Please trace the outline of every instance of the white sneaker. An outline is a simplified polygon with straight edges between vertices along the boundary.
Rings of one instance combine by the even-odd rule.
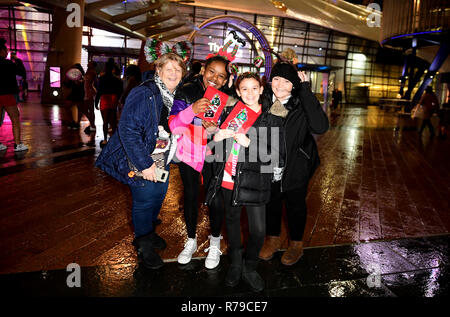
[[[220,250],[220,240],[224,238],[220,235],[219,237],[214,237],[211,235],[209,236],[210,240],[210,244],[209,248],[206,248],[204,252],[208,252],[208,254],[205,261],[205,267],[208,269],[213,269],[218,266],[218,265],[220,261],[220,255],[222,255],[222,253]]]
[[[0,143],[0,151],[6,150],[7,148],[7,146],[6,146],[2,143]]]
[[[187,242],[185,243],[183,251],[180,253],[177,259],[178,263],[182,264],[186,264],[190,262],[193,254],[196,252],[197,248],[197,242],[196,238],[188,238]]]
[[[22,143],[15,145],[14,150],[15,152],[28,150],[28,147]]]

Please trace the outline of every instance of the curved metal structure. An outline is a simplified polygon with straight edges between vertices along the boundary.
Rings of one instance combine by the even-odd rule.
[[[396,47],[405,47],[405,43],[411,45],[411,41],[414,37],[417,40],[416,47],[438,44],[444,39],[450,27],[450,21],[446,12],[446,8],[443,1],[437,0],[417,1],[419,0],[405,0],[401,1],[387,0],[383,2],[382,38],[381,43]]]
[[[419,100],[423,93],[426,87],[430,84],[442,65],[449,59],[450,49],[449,35],[450,21],[447,16],[446,7],[443,1],[437,0],[429,0],[425,1],[413,0],[396,1],[394,0],[384,0],[383,5],[382,40],[381,45],[389,47],[402,48],[407,53],[401,79],[400,95],[406,99],[410,98],[413,89],[419,82],[423,75],[423,79],[412,99],[414,103]],[[436,51],[435,56],[427,59],[429,66],[423,66],[423,63],[418,63],[416,58],[418,49],[430,51],[430,49]],[[403,94],[407,79],[408,79],[408,89]],[[417,71],[414,70],[418,67]]]
[[[269,78],[273,62],[271,53],[269,52],[270,48],[269,43],[263,33],[253,24],[242,18],[235,16],[224,15],[220,15],[209,19],[205,21],[198,26],[198,30],[194,30],[189,36],[187,40],[192,41],[198,31],[209,26],[214,24],[227,23],[231,24],[237,27],[245,29],[252,33],[257,39],[263,49],[265,60],[265,77]]]

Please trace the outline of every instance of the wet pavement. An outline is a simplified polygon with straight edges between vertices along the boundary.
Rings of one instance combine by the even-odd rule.
[[[220,297],[260,297],[269,299],[275,297],[434,297],[446,298],[449,294],[449,252],[448,247],[450,240],[448,234],[421,238],[412,238],[324,247],[306,248],[303,256],[298,263],[290,267],[283,266],[280,261],[282,252],[278,252],[272,260],[260,262],[258,270],[265,279],[266,289],[260,293],[253,293],[244,282],[233,288],[225,286],[224,280],[229,261],[225,256],[219,267],[213,270],[205,269],[203,259],[197,259],[186,265],[180,265],[175,262],[167,262],[160,270],[150,270],[140,267],[134,263],[80,268],[80,287],[69,286],[74,269],[54,270],[0,275],[0,283],[9,296],[17,296],[25,293],[31,296],[90,296],[125,297],[133,296],[144,297],[193,297]]]
[[[168,248],[160,253],[166,263],[162,269],[154,272],[139,268],[132,244],[131,198],[128,188],[94,167],[93,163],[101,149],[98,143],[102,140],[101,118],[97,116],[97,132],[88,135],[82,131],[88,122],[82,122],[82,130],[71,130],[60,123],[66,114],[58,105],[41,105],[33,94],[29,101],[21,106],[23,142],[31,147],[28,152],[13,153],[11,127],[8,117],[0,128],[0,141],[10,147],[0,155],[0,200],[2,204],[0,215],[0,281],[3,293],[10,295],[59,296],[91,296],[210,297],[259,296],[265,298],[329,297],[448,297],[448,235],[450,231],[449,184],[449,140],[429,139],[426,131],[420,138],[413,128],[417,123],[399,118],[395,113],[382,111],[375,107],[346,109],[330,115],[331,129],[317,139],[321,163],[310,183],[307,200],[308,216],[304,239],[305,255],[294,267],[285,267],[280,263],[281,251],[272,261],[260,263],[259,269],[266,281],[266,288],[262,294],[252,294],[244,283],[232,289],[224,286],[223,281],[227,266],[225,229],[222,244],[223,257],[219,269],[211,271],[204,269],[205,250],[209,233],[208,209],[200,204],[198,235],[199,247],[190,266],[179,266],[174,259],[182,249],[186,235],[182,213],[183,205],[182,185],[176,164],[171,166],[168,193],[161,212],[162,223],[156,230],[168,243]],[[81,287],[68,287],[66,281],[69,273],[66,268],[70,262],[81,266]],[[282,235],[283,249],[287,247],[288,237],[283,224]],[[243,237],[246,238],[246,222],[243,216]]]

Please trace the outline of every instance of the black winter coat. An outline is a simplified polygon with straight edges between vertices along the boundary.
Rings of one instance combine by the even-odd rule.
[[[1,71],[0,80],[0,95],[19,94],[19,89],[17,84],[16,75],[22,76],[24,79],[26,76],[25,68],[23,67],[23,63],[13,61],[0,57],[0,67]]]
[[[320,163],[317,146],[314,138],[312,134],[323,134],[329,129],[329,123],[327,115],[323,110],[318,100],[312,92],[308,82],[302,82],[299,88],[292,91],[292,95],[285,107],[290,111],[284,121],[284,138],[286,154],[285,159],[285,167],[281,181],[281,191],[283,192],[301,188],[307,184]],[[264,91],[265,101],[272,101],[273,93],[270,86],[266,86]]]
[[[205,88],[203,84],[203,75],[199,75],[194,77],[189,81],[185,79],[185,80],[181,87],[177,90],[174,99],[185,101],[184,102],[189,105],[204,97],[205,92]],[[225,85],[219,90],[229,95],[232,95],[232,91]]]
[[[236,167],[236,175],[233,177],[234,183],[231,206],[256,206],[263,205],[269,202],[272,176],[270,165],[271,162],[259,156],[259,150],[256,163],[254,159],[250,160],[250,153],[255,146],[262,147],[266,147],[267,151],[264,153],[270,154],[270,135],[267,134],[268,123],[266,115],[268,109],[263,106],[261,115],[257,119],[247,134],[251,141],[249,148],[241,147],[239,154],[239,160]],[[228,138],[220,142],[210,142],[214,147],[213,177],[208,186],[205,201],[205,205],[211,205],[216,194],[221,187],[226,162],[231,152],[232,138]],[[221,115],[220,122],[224,122],[231,111],[233,107],[226,107]],[[261,172],[264,165],[268,167],[264,173]]]

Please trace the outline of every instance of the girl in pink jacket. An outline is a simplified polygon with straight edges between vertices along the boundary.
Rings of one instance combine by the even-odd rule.
[[[202,173],[205,187],[209,181],[211,173],[211,165],[205,162],[207,138],[206,128],[215,130],[216,124],[203,121],[195,116],[206,111],[209,100],[203,97],[208,85],[220,90],[228,80],[229,74],[227,68],[229,61],[221,56],[215,56],[206,60],[206,64],[198,76],[177,90],[169,118],[169,126],[173,134],[180,136],[177,145],[176,157],[184,187],[184,215],[188,238],[184,248],[178,257],[178,263],[183,264],[189,263],[197,248],[196,232],[198,213],[198,199],[200,184],[200,173]],[[215,268],[219,263],[222,252],[220,251],[221,229],[224,215],[222,210],[209,215],[212,234],[210,238],[210,246],[204,251],[209,251],[204,265],[210,269]]]

